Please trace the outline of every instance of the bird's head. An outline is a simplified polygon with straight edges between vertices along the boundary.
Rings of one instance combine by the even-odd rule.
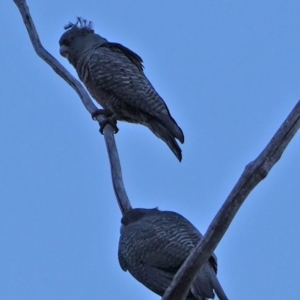
[[[126,226],[132,223],[137,222],[141,220],[146,217],[159,214],[160,211],[156,208],[152,209],[136,208],[130,210],[124,214],[121,220],[122,225]]]
[[[63,27],[66,31],[59,40],[60,50],[60,54],[64,57],[68,59],[70,63],[74,64],[74,61],[77,61],[78,57],[79,57],[87,51],[94,48],[107,40],[94,33],[92,22],[86,20],[82,18],[78,17],[76,23],[70,23]]]

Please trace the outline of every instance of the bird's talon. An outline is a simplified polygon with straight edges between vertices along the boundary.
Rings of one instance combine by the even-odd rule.
[[[117,126],[115,126],[114,130],[114,134],[116,134],[119,130]]]
[[[104,129],[107,124],[111,125],[114,131],[114,134],[116,134],[119,130],[116,124],[116,121],[110,118],[108,118],[100,122],[100,130],[99,130],[102,135],[104,130]]]

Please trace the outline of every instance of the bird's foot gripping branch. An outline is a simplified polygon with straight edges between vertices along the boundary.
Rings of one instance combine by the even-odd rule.
[[[101,130],[99,130],[101,134],[104,134],[104,130],[105,126],[109,124],[113,129],[116,134],[119,130],[117,126],[117,120],[118,118],[116,114],[114,114],[108,110],[106,109],[97,109],[96,111],[92,113],[92,116],[93,120],[97,120],[97,116],[101,116],[105,118],[101,121],[99,121],[100,129]]]

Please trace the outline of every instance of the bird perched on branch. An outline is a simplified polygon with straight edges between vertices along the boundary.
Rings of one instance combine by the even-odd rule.
[[[164,101],[155,90],[143,72],[143,66],[141,57],[121,44],[109,42],[104,38],[94,32],[91,22],[79,18],[75,24],[70,23],[65,26],[66,31],[61,37],[59,41],[60,49],[60,54],[66,58],[73,65],[77,72],[80,79],[85,85],[92,96],[103,108],[97,111],[94,116],[100,114],[106,117],[104,121],[100,123],[100,130],[102,134],[106,124],[113,126],[115,132],[119,131],[116,125],[117,120],[133,123],[138,123],[147,126],[154,134],[165,142],[180,162],[182,158],[181,150],[176,140],[177,138],[182,144],[184,141],[184,136],[181,129],[171,115]]]
[[[195,246],[196,246],[202,237],[200,233],[189,221],[179,214],[168,211],[160,211],[157,209],[144,209],[138,208],[127,211],[121,220],[121,234],[119,242],[118,258],[121,268],[125,271],[129,271],[132,276],[156,294],[162,296],[170,284],[176,273]],[[217,295],[220,300],[228,300],[216,276],[217,270],[217,260],[215,255],[213,254],[200,270],[192,285],[188,294],[185,300],[204,300],[212,298]]]

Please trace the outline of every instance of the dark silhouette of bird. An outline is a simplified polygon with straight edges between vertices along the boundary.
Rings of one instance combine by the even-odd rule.
[[[156,294],[162,296],[170,284],[175,274],[193,249],[202,238],[201,234],[189,221],[179,214],[171,211],[161,211],[157,209],[146,209],[138,208],[127,211],[121,220],[121,234],[119,242],[118,258],[121,268],[125,271],[129,271],[132,276]],[[215,293],[220,300],[228,300],[216,276],[217,270],[217,260],[214,253],[203,266],[196,277],[185,300],[204,300],[214,298]]]
[[[171,115],[167,106],[144,74],[142,61],[141,57],[121,44],[110,42],[99,35],[94,33],[91,22],[79,18],[75,24],[70,23],[65,27],[66,31],[61,37],[59,41],[60,49],[60,54],[66,58],[73,65],[77,72],[80,79],[84,84],[92,96],[103,108],[97,111],[94,115],[100,114],[106,117],[101,124],[100,130],[103,134],[103,129],[108,123],[114,127],[115,132],[119,131],[116,125],[116,120],[142,124],[149,128],[154,134],[165,142],[180,162],[182,158],[181,150],[176,140],[177,138],[182,144],[184,141],[184,135],[181,129]]]

